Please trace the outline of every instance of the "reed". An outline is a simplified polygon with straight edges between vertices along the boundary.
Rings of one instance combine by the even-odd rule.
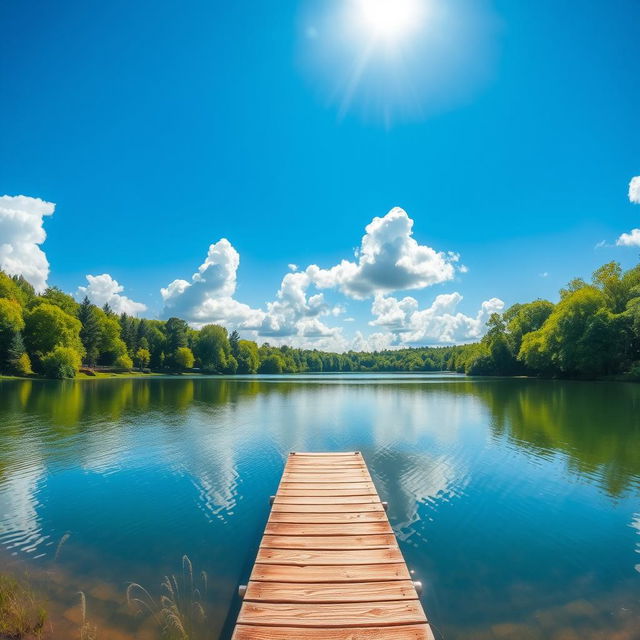
[[[165,576],[161,584],[160,595],[156,600],[147,589],[137,583],[130,583],[127,589],[127,602],[137,613],[150,615],[158,624],[164,637],[171,640],[203,640],[206,636],[205,624],[207,617],[203,600],[207,590],[207,576],[204,571],[200,573],[199,580],[194,579],[192,563],[185,554],[182,558],[182,571],[178,576],[174,575]]]
[[[9,638],[15,640],[41,638],[43,631],[47,614],[45,609],[40,599],[25,583],[11,576],[0,574],[0,638]]]

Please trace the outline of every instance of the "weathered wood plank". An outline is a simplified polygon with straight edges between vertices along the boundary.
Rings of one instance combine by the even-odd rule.
[[[368,628],[328,629],[289,627],[268,627],[248,625],[238,625],[233,636],[232,640],[435,640],[427,623],[418,625],[403,625],[379,628],[372,627]]]
[[[288,482],[282,481],[279,487],[279,491],[284,490],[290,490],[319,491],[346,490],[354,491],[363,489],[376,495],[378,494],[372,482],[344,483],[335,482],[329,483],[302,483]]]
[[[330,504],[361,504],[365,503],[374,504],[381,504],[378,496],[350,496],[342,497],[316,496],[292,497],[278,494],[274,502],[274,506],[286,504],[294,505],[311,504],[321,505]]]
[[[407,566],[403,563],[390,564],[319,566],[306,566],[261,564],[255,564],[251,576],[251,580],[275,582],[314,583],[367,582],[402,580],[410,580],[410,575]]]
[[[396,601],[394,602],[314,604],[265,603],[244,602],[237,621],[242,624],[257,624],[267,626],[321,627],[326,628],[362,626],[389,626],[401,624],[412,624],[426,622],[426,618],[418,601]]]
[[[273,549],[261,547],[256,558],[256,563],[303,566],[352,565],[365,565],[398,563],[403,561],[403,557],[398,547],[382,549],[323,550],[307,550]]]
[[[335,524],[346,525],[358,523],[372,523],[387,522],[386,514],[383,512],[327,513],[292,513],[272,512],[269,522],[274,523],[322,524]]]
[[[306,549],[369,549],[386,548],[392,546],[398,546],[394,534],[352,536],[295,536],[271,535],[265,534],[262,539],[261,546],[265,548]]]
[[[238,625],[233,636],[232,640],[435,640],[427,623],[418,625],[402,625],[391,627],[348,628],[344,629],[305,628],[295,627],[271,627],[247,625]]]
[[[387,581],[363,583],[320,584],[261,582],[253,581],[249,584],[245,597],[245,601],[292,603],[298,602],[305,603],[375,602],[380,601],[418,600],[418,596],[412,581]]]
[[[270,520],[266,526],[265,533],[277,535],[320,536],[327,536],[336,535],[340,536],[349,535],[384,534],[392,533],[392,529],[387,520],[383,520],[379,522],[374,522],[343,524],[299,523],[292,523],[274,522]]]
[[[321,504],[315,503],[306,503],[303,498],[301,503],[296,503],[284,502],[276,500],[272,508],[272,513],[282,512],[293,513],[341,513],[358,512],[383,512],[384,509],[380,502],[361,502],[342,504],[325,503]]]
[[[329,474],[316,474],[294,473],[285,473],[283,476],[283,481],[288,482],[308,484],[362,483],[363,482],[370,482],[370,478],[368,474],[361,473],[353,474],[339,474],[335,473]]]
[[[373,488],[333,489],[318,489],[314,488],[302,489],[290,489],[281,487],[278,491],[278,497],[304,497],[308,496],[325,497],[335,497],[358,496],[366,495],[367,496],[377,497],[377,494]]]

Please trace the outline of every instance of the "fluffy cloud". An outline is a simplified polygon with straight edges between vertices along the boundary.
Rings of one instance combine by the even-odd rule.
[[[633,203],[640,204],[640,175],[632,178],[629,184],[628,194],[629,200]]]
[[[310,266],[305,270],[317,288],[337,288],[347,296],[357,299],[363,299],[378,294],[400,290],[417,289],[451,280],[455,274],[455,266],[460,256],[451,252],[438,252],[430,247],[418,244],[412,236],[413,221],[402,208],[395,207],[383,217],[375,217],[366,228],[360,247],[356,253],[357,262],[342,260],[339,264],[327,269],[322,269],[315,265]]]
[[[46,239],[46,234],[43,227],[44,217],[54,214],[55,204],[36,198],[24,196],[6,196],[0,196],[0,268],[12,275],[21,275],[33,285],[37,292],[41,292],[46,288],[49,271],[49,264],[45,254],[39,247]]]
[[[438,252],[427,246],[419,245],[412,236],[413,222],[401,208],[394,208],[383,217],[377,217],[367,226],[354,262],[345,260],[329,269],[323,269],[313,264],[302,270],[292,263],[282,280],[274,300],[267,302],[263,309],[256,309],[235,299],[239,254],[227,239],[222,239],[211,246],[204,262],[190,280],[177,279],[161,290],[164,303],[163,316],[179,315],[195,326],[216,322],[232,329],[244,330],[246,336],[255,339],[266,338],[270,343],[331,350],[378,350],[406,344],[463,342],[480,338],[490,313],[503,309],[503,302],[495,298],[485,302],[473,318],[455,310],[462,297],[458,293],[438,295],[430,308],[421,310],[413,297],[399,299],[386,295],[392,291],[423,288],[452,279],[457,271],[466,272],[455,253]],[[370,324],[382,329],[368,336],[357,331],[354,339],[345,338],[342,327],[332,327],[324,320],[346,313],[344,305],[330,304],[319,290],[332,288],[355,300],[374,296],[372,311],[375,318]]]
[[[456,310],[463,298],[459,293],[455,293],[438,295],[430,307],[421,310],[416,299],[408,296],[402,299],[380,295],[375,298],[372,307],[372,314],[376,317],[369,325],[386,328],[392,338],[390,344],[423,344],[468,342],[479,339],[485,331],[485,324],[492,313],[502,311],[504,304],[502,300],[495,298],[483,302],[475,316],[468,316]]]
[[[210,246],[205,261],[192,276],[190,281],[178,279],[160,290],[164,303],[163,316],[179,316],[197,326],[209,323],[218,323],[235,328],[256,329],[260,327],[264,318],[264,312],[239,302],[233,298],[236,289],[238,268],[240,258],[238,253],[228,240],[223,238]]]
[[[129,315],[135,315],[148,309],[145,304],[136,302],[121,293],[125,288],[108,274],[95,275],[86,275],[88,285],[78,287],[77,296],[80,300],[86,296],[96,305],[102,306],[106,303],[110,306],[113,311],[118,314],[125,313]]]
[[[640,229],[636,228],[632,229],[630,233],[622,233],[615,243],[619,246],[640,247]]]

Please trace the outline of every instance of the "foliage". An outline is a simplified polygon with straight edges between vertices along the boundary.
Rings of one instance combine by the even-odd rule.
[[[201,368],[207,371],[220,372],[224,372],[227,367],[227,361],[231,354],[231,348],[228,336],[227,331],[224,327],[218,325],[210,324],[203,327],[198,333],[194,346],[194,352],[200,363]]]
[[[191,350],[187,347],[181,347],[176,350],[174,357],[175,364],[178,370],[182,371],[193,368],[195,360],[194,356]]]
[[[28,351],[39,356],[51,352],[56,346],[69,347],[84,356],[84,349],[80,337],[81,324],[78,319],[66,313],[58,306],[42,302],[26,313],[24,336]]]
[[[272,354],[267,356],[262,362],[260,366],[258,371],[261,373],[270,374],[281,374],[285,368],[285,364],[283,359],[280,355],[276,354]]]
[[[117,357],[114,364],[117,368],[129,371],[133,368],[133,362],[131,358],[125,352]]]
[[[30,637],[41,637],[46,617],[46,612],[39,598],[22,582],[8,575],[0,574],[0,638],[18,639]]]
[[[70,347],[57,346],[42,358],[42,369],[47,377],[56,379],[71,378],[75,377],[81,365],[81,356],[77,351]]]
[[[136,366],[140,369],[147,368],[150,362],[151,355],[148,349],[141,347],[136,351],[135,362]]]
[[[493,314],[487,324],[487,330],[480,342],[466,345],[393,349],[371,353],[359,352],[334,353],[280,346],[240,339],[239,333],[213,323],[194,330],[184,320],[174,317],[165,321],[139,318],[124,314],[116,315],[106,304],[101,310],[85,298],[80,304],[58,289],[52,287],[39,297],[23,278],[10,277],[0,271],[0,369],[13,372],[30,370],[28,357],[38,373],[45,373],[44,357],[52,367],[51,354],[57,346],[69,348],[83,356],[88,365],[150,368],[156,371],[182,371],[196,367],[204,372],[231,374],[329,372],[455,371],[475,375],[534,375],[576,377],[591,377],[625,374],[637,370],[640,362],[640,265],[625,272],[613,261],[596,270],[590,282],[576,278],[561,290],[558,304],[545,300],[515,304],[501,314]],[[51,367],[47,370],[61,375],[60,368]]]

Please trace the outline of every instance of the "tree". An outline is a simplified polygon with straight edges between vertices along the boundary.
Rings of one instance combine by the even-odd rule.
[[[130,356],[125,352],[117,357],[115,361],[115,367],[129,371],[133,368],[133,362]]]
[[[151,355],[148,349],[142,347],[137,350],[135,357],[135,363],[137,367],[141,370],[148,367],[151,357]]]
[[[187,346],[187,341],[188,325],[184,320],[174,317],[167,319],[165,324],[166,344],[166,353],[175,353],[178,348],[185,347]]]
[[[187,347],[181,347],[176,350],[174,357],[176,368],[180,371],[193,368],[195,360],[194,356],[191,350]]]
[[[118,317],[113,314],[107,314],[101,309],[95,309],[98,318],[100,331],[99,352],[99,356],[98,360],[100,364],[109,365],[114,364],[119,357],[127,353],[126,345],[120,336],[120,326]]]
[[[21,287],[15,277],[10,277],[4,272],[0,270],[0,298],[5,298],[17,302],[20,306],[24,307],[35,294],[32,286],[29,295],[25,288]]]
[[[21,306],[17,301],[10,299],[0,298],[0,370],[8,363],[9,357],[9,349],[13,339],[18,334],[23,330],[25,325]]]
[[[232,356],[237,359],[239,352],[239,346],[240,336],[237,330],[234,329],[229,336],[230,351]]]
[[[75,349],[58,345],[54,347],[52,351],[46,354],[42,359],[42,368],[44,373],[47,377],[60,379],[65,378],[74,378],[79,370],[81,363],[81,356]]]
[[[26,351],[22,335],[18,330],[13,336],[8,350],[7,361],[11,372],[17,375],[24,376],[30,375],[33,373],[30,359]]]
[[[277,354],[271,354],[264,359],[260,365],[258,372],[266,374],[281,374],[284,367],[284,363],[281,356]]]
[[[196,355],[202,368],[207,371],[223,372],[227,367],[227,361],[231,354],[230,342],[225,328],[218,325],[211,324],[203,326],[198,335],[194,347]]]
[[[100,353],[101,333],[100,310],[85,296],[78,310],[78,318],[82,325],[80,335],[86,354],[86,362],[90,365],[94,365],[97,363]]]
[[[81,358],[85,351],[80,337],[81,324],[78,319],[66,313],[57,306],[47,303],[41,303],[26,314],[24,336],[28,351],[39,358],[51,352],[58,346],[73,349]]]
[[[589,351],[589,341],[584,339],[586,331],[592,318],[598,310],[606,307],[606,297],[601,291],[591,286],[582,287],[567,295],[560,301],[541,328],[526,335],[523,340],[519,356],[529,368],[540,371],[550,370],[567,375],[586,373],[585,364],[592,355]]]
[[[238,364],[237,373],[242,374],[253,374],[257,371],[260,361],[259,362],[258,348],[256,343],[252,341],[240,340],[238,345],[239,353],[237,359]]]
[[[36,298],[33,302],[38,303],[43,301],[57,306],[70,315],[77,316],[80,306],[73,297],[65,293],[57,287],[48,287],[40,298]]]
[[[514,354],[518,354],[521,346],[523,337],[528,333],[540,329],[554,309],[554,304],[546,300],[539,299],[530,303],[514,305],[503,314],[508,332],[512,350]]]

